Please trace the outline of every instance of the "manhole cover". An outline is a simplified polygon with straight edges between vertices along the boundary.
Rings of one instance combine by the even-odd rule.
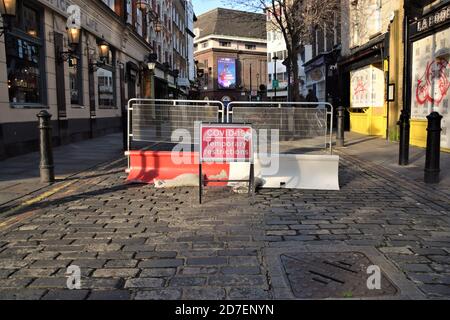
[[[281,261],[292,291],[296,298],[307,299],[334,298],[358,298],[384,296],[392,296],[397,294],[397,289],[383,273],[381,275],[381,289],[369,289],[367,286],[367,280],[372,273],[368,274],[367,270],[369,266],[374,265],[365,255],[359,252],[336,252],[332,253],[320,252],[300,252],[298,253],[288,253],[280,255]]]

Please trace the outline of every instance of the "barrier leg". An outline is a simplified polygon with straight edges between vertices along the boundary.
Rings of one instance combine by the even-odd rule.
[[[200,160],[199,167],[199,204],[202,204],[202,194],[203,184],[202,171],[202,167],[201,162]]]

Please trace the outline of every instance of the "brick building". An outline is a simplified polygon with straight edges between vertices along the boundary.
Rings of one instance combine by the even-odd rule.
[[[220,8],[217,8],[199,16],[195,25],[194,57],[197,62],[197,67],[203,71],[204,75],[199,79],[200,99],[204,99],[228,101],[257,99],[259,86],[267,83],[267,60],[266,19],[264,14],[260,14]]]

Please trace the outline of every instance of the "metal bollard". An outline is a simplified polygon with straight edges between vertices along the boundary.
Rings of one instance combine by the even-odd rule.
[[[399,155],[399,165],[408,165],[409,163],[409,136],[410,126],[409,115],[407,111],[401,109],[401,113],[399,121],[398,120],[397,125],[399,125],[400,132]]]
[[[340,105],[337,109],[337,125],[336,142],[336,146],[339,147],[343,147],[344,145],[344,114],[345,108],[341,106]]]
[[[424,173],[424,183],[439,183],[440,163],[440,152],[441,126],[441,122],[442,116],[437,112],[432,112],[427,117],[428,121],[427,132],[427,138],[426,157]]]
[[[39,120],[40,138],[40,176],[41,182],[45,183],[49,183],[54,182],[54,167],[51,140],[52,142],[51,127],[50,118],[53,116],[45,110],[41,110],[37,115]]]

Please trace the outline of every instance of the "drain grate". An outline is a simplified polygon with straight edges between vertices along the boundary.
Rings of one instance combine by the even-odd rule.
[[[301,252],[297,253],[282,254],[280,258],[292,291],[296,298],[307,299],[336,298],[361,298],[383,296],[392,296],[397,294],[397,289],[386,276],[382,273],[381,278],[381,289],[376,289],[370,290],[367,286],[367,280],[370,274],[367,274],[367,268],[371,265],[375,265],[365,255],[359,252],[336,252],[332,253],[320,252]]]

